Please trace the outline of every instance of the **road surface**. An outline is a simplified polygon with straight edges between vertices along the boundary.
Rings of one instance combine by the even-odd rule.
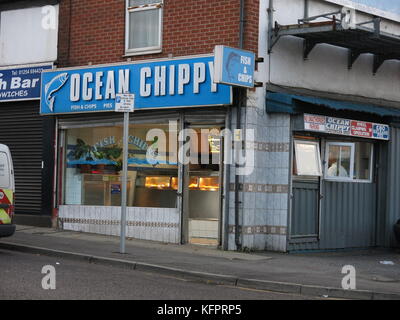
[[[81,300],[98,299],[163,300],[253,300],[289,300],[306,299],[303,296],[277,293],[226,286],[208,284],[181,279],[158,274],[153,274],[111,266],[98,265],[85,262],[10,251],[0,249],[0,299],[32,299],[39,300],[77,299]],[[56,290],[43,290],[42,285],[42,279],[47,275],[42,273],[42,268],[47,265],[55,267],[56,277]]]

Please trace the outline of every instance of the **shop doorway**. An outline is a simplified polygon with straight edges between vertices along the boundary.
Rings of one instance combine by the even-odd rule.
[[[307,137],[299,137],[294,140],[294,159],[293,164],[292,197],[291,234],[291,239],[295,241],[317,241],[320,233],[320,225],[321,191],[321,183],[322,169],[320,153],[320,140],[315,138]]]
[[[294,148],[291,201],[290,240],[290,250],[329,249],[360,248],[376,246],[377,196],[377,187],[375,171],[375,148],[373,142],[366,140],[350,140],[332,137],[333,138],[302,137],[296,136],[294,140]]]
[[[220,245],[221,198],[222,186],[221,182],[222,172],[222,140],[220,136],[221,127],[213,125],[206,125],[191,125],[187,128],[190,132],[190,153],[186,154],[190,161],[185,165],[184,174],[184,215],[186,230],[185,230],[187,242],[191,244],[201,245],[216,246]]]

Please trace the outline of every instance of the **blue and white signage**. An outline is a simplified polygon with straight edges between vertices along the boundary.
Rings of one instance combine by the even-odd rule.
[[[217,83],[221,83],[241,87],[254,88],[255,54],[249,51],[219,45],[215,47],[214,53],[215,55],[215,68],[214,81]]]
[[[40,66],[36,66],[24,67],[12,69],[0,69],[0,102],[13,101],[31,100],[40,99],[40,84],[41,73],[45,70],[52,69],[52,65],[44,65]]]
[[[304,114],[304,130],[309,131],[320,132],[332,134],[349,136],[358,138],[362,138],[384,140],[390,140],[390,129],[388,124],[380,124],[356,120],[345,119],[326,116],[308,114]]]
[[[115,111],[115,99],[117,94],[128,93],[135,95],[135,109],[147,109],[204,106],[228,105],[232,103],[231,87],[214,83],[213,79],[214,71],[214,65],[212,56],[181,59],[172,59],[159,61],[92,67],[81,69],[60,69],[56,71],[42,73],[41,115],[111,111]]]
[[[389,140],[390,138],[390,130],[388,125],[377,124],[373,124],[373,137],[374,139]]]

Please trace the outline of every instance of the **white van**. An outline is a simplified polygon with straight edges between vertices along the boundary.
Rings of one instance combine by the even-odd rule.
[[[14,198],[15,188],[14,173],[12,159],[11,154],[9,149],[6,145],[0,144],[0,237],[7,237],[13,235],[15,231],[16,227],[12,222],[14,213],[14,206],[15,196]]]

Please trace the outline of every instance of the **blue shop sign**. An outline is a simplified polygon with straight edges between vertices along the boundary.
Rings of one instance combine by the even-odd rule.
[[[220,45],[215,47],[215,82],[241,87],[254,88],[255,54],[252,52]]]
[[[377,124],[373,124],[373,138],[377,139],[388,140],[390,139],[390,130],[388,125]]]
[[[116,93],[130,93],[135,94],[135,109],[151,109],[185,107],[230,105],[232,101],[231,87],[214,83],[213,78],[214,72],[213,56],[207,56],[182,59],[167,59],[160,61],[154,61],[116,65],[96,66],[79,69],[60,69],[42,74],[41,115],[114,111]]]
[[[43,65],[39,66],[33,66],[9,69],[0,69],[0,102],[19,101],[40,99],[40,81],[41,75],[44,70],[52,69],[53,65]]]

